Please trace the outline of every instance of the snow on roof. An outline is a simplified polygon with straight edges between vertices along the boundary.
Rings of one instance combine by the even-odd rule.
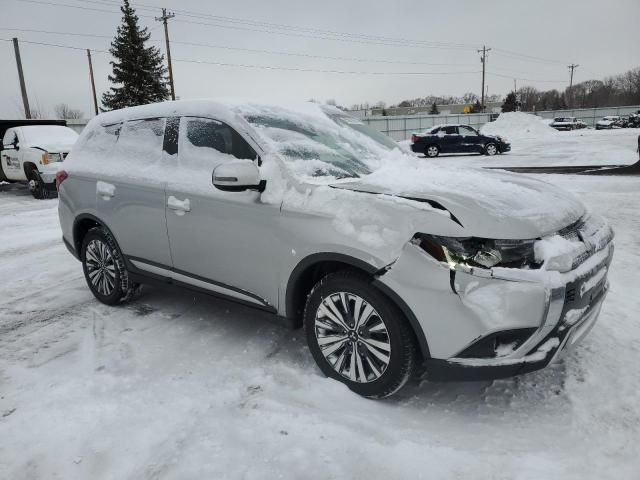
[[[230,120],[240,113],[258,110],[287,110],[307,115],[324,117],[323,112],[331,108],[336,108],[309,102],[267,102],[258,100],[237,98],[195,99],[170,101],[121,109],[100,114],[96,117],[100,124],[104,125],[122,122],[127,120],[152,117],[183,116],[207,116],[214,115],[221,121]]]

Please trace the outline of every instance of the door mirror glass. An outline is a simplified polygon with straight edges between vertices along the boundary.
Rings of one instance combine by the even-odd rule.
[[[219,190],[236,192],[248,190],[264,191],[266,184],[266,180],[260,180],[260,173],[258,168],[254,162],[247,160],[237,160],[221,164],[214,169],[212,177],[213,185]]]

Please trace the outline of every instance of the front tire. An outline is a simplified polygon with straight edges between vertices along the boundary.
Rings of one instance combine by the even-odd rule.
[[[425,152],[425,156],[429,158],[434,158],[438,156],[440,152],[439,146],[435,145],[430,145],[426,147]]]
[[[493,143],[488,143],[485,147],[485,154],[488,156],[493,156],[497,154],[498,153],[498,149],[496,145]]]
[[[49,198],[49,193],[43,181],[38,172],[34,167],[28,173],[27,177],[29,189],[32,195],[36,199],[45,199]]]
[[[131,282],[121,253],[113,236],[105,229],[101,227],[92,228],[86,235],[81,246],[81,260],[86,281],[91,291],[98,301],[108,305],[115,305],[127,301],[139,291],[140,286]]]
[[[305,305],[304,320],[307,343],[316,362],[325,375],[343,383],[356,393],[369,398],[383,398],[394,394],[406,384],[414,370],[418,357],[415,337],[411,328],[401,312],[385,295],[372,285],[370,279],[359,273],[346,270],[326,275],[312,290]]]

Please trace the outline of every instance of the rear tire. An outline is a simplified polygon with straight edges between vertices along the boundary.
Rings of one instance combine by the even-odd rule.
[[[401,312],[385,295],[372,285],[369,278],[357,272],[345,270],[327,275],[315,285],[307,299],[304,312],[304,325],[308,345],[317,364],[325,375],[341,382],[357,394],[371,398],[382,398],[390,396],[402,388],[410,378],[415,368],[419,356],[413,331]]]
[[[140,291],[140,285],[133,283],[130,279],[121,253],[113,236],[104,227],[96,227],[89,230],[83,240],[81,250],[81,260],[86,281],[91,291],[98,301],[108,305],[114,305],[128,301]]]
[[[439,146],[435,145],[428,145],[425,150],[425,156],[429,158],[434,158],[438,156],[440,152]]]

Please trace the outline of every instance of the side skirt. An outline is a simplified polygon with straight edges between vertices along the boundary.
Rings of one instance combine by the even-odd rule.
[[[274,314],[278,313],[275,308],[259,297],[253,294],[231,286],[185,272],[147,260],[129,256],[125,256],[127,267],[133,280],[142,283],[148,283],[150,279],[156,283],[173,284],[211,295],[265,311]]]

